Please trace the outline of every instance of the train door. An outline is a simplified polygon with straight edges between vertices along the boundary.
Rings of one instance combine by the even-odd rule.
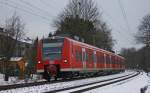
[[[112,59],[111,61],[112,58],[110,54],[109,58],[110,62],[109,61],[110,67],[112,70]]]
[[[86,53],[85,48],[82,48],[82,57],[83,69],[86,70]]]
[[[97,66],[97,61],[96,50],[95,52],[94,50],[93,55],[94,66],[95,70]]]
[[[104,68],[105,70],[107,65],[106,62],[106,54],[104,54]]]

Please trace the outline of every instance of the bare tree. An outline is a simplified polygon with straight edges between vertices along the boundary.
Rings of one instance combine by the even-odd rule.
[[[85,20],[89,20],[93,22],[94,22],[98,19],[99,15],[98,9],[95,3],[91,0],[74,0],[70,1],[70,4],[66,7],[69,7],[65,9],[65,13],[63,14],[67,15],[71,15],[75,17],[76,17],[76,15],[80,16],[78,17],[84,19]]]
[[[1,45],[0,43],[1,51],[2,53],[5,58],[5,73],[6,75],[4,76],[7,76],[8,68],[7,70],[8,62],[13,55],[16,48],[16,46],[19,40],[20,41],[25,36],[24,27],[25,26],[23,22],[21,21],[20,17],[16,15],[16,13],[14,13],[14,15],[10,18],[7,19],[5,23],[6,23],[4,29],[3,34],[4,32],[3,38],[1,38]]]
[[[84,42],[101,48],[111,50],[113,46],[113,40],[111,34],[111,29],[109,29],[108,25],[102,20],[101,15],[102,14],[98,9],[96,3],[95,4],[94,0],[70,0],[69,4],[68,4],[64,10],[54,22],[54,25],[57,29],[55,35],[62,34],[68,34],[72,37],[77,36],[80,38],[84,39]]]
[[[137,34],[136,37],[137,42],[140,43],[147,45],[145,46],[150,46],[150,14],[144,17],[143,18],[140,25],[139,24],[139,29]]]
[[[55,20],[54,26],[59,27],[61,26],[61,22],[65,20],[68,16],[69,19],[70,17],[75,18],[78,16],[80,19],[88,20],[94,23],[98,22],[101,15],[99,12],[99,11],[96,4],[92,1],[94,0],[70,0],[69,4],[67,6],[64,10],[59,16],[58,20]]]
[[[144,49],[143,47],[143,52],[144,50],[142,57],[143,55],[143,58],[142,63],[146,66],[144,68],[146,72],[149,68],[150,71],[150,66],[149,62],[150,58],[149,60],[150,56],[150,51],[149,53],[150,49],[150,14],[149,14],[145,16],[144,16],[140,24],[138,29],[139,29],[136,36],[136,41],[139,43],[141,43],[145,45]]]
[[[134,68],[136,68],[139,64],[137,59],[139,59],[135,57],[137,57],[136,52],[137,54],[137,50],[134,48],[122,48],[120,54],[120,55],[124,56],[126,60],[125,61],[126,68],[131,68],[129,69]]]

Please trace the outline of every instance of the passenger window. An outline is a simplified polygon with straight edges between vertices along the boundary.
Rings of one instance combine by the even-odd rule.
[[[89,62],[92,62],[92,54],[89,53]]]
[[[106,63],[109,64],[110,64],[110,56],[108,55],[106,55]]]
[[[82,61],[82,52],[79,52],[79,60]]]
[[[100,54],[100,62],[103,63],[104,63],[104,54]]]
[[[97,62],[100,63],[100,54],[98,54],[97,57]]]
[[[88,54],[86,52],[86,61],[88,61]]]
[[[112,59],[112,58],[110,54],[109,59],[110,65],[112,62],[111,63]]]
[[[81,61],[81,57],[80,52],[76,50],[76,61]]]

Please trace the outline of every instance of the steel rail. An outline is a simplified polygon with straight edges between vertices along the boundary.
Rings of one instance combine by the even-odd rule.
[[[133,74],[134,73],[123,76],[121,76],[114,78],[103,80],[99,81],[86,84],[77,86],[70,87],[56,90],[54,90],[46,92],[44,93],[54,93],[63,91],[73,89],[82,87],[90,85],[104,82],[113,80],[125,77],[129,78],[130,77],[130,78],[138,75],[140,72],[137,72],[137,73],[133,75]],[[76,93],[80,92],[80,91],[76,91],[78,92],[74,92]],[[130,76],[131,74],[133,76]],[[82,91],[84,90],[80,90]],[[117,83],[117,80],[116,81]],[[113,82],[112,81],[112,83],[113,83]],[[108,84],[107,83],[107,85],[108,85]],[[103,86],[104,86],[104,85],[103,84]],[[94,88],[94,87],[93,86],[93,88]],[[87,90],[87,89],[86,88],[86,90]]]
[[[99,76],[95,76],[93,77],[81,77],[77,78],[67,79],[63,80],[65,79],[54,81],[49,82],[45,81],[38,82],[24,83],[16,84],[10,85],[6,85],[0,86],[0,91],[4,90],[13,89],[27,87],[38,86],[39,85],[50,84],[62,82],[67,82],[71,81],[80,80],[87,78],[87,79],[90,78],[101,77]],[[106,75],[100,75],[103,76],[108,76]],[[115,74],[117,74],[116,72]]]

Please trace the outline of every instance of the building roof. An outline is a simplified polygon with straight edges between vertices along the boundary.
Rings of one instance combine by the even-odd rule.
[[[11,56],[10,61],[19,61],[23,59],[23,57],[12,57]]]

